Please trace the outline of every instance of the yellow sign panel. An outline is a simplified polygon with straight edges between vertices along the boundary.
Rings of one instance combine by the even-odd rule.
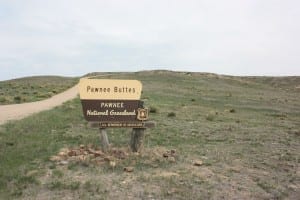
[[[79,87],[80,99],[103,100],[139,100],[141,96],[142,89],[142,85],[140,81],[134,80],[121,80],[115,79],[117,80],[109,79],[94,79],[82,78],[79,83]]]

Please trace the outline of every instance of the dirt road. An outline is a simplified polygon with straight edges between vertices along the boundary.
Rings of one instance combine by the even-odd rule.
[[[75,85],[75,86],[67,90],[48,99],[36,102],[25,103],[21,104],[5,105],[1,105],[0,108],[0,125],[5,123],[10,120],[14,120],[21,119],[34,113],[36,113],[42,111],[51,109],[57,106],[62,104],[64,102],[72,99],[76,97],[78,93],[78,85]]]

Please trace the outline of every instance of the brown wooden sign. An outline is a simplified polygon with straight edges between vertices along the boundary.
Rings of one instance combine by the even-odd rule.
[[[138,100],[81,100],[83,111],[84,116],[87,121],[95,121],[108,122],[117,121],[121,122],[126,121],[138,121],[137,117],[139,106],[140,101]]]
[[[148,119],[148,110],[143,108],[142,102],[139,100],[141,95],[142,89],[142,85],[139,81],[133,80],[118,80],[96,79],[90,79],[84,78],[80,80],[79,88],[80,92],[80,97],[82,105],[83,113],[86,120],[92,122],[99,122],[99,127],[107,128],[110,127],[124,127],[143,128],[145,124],[144,121]]]

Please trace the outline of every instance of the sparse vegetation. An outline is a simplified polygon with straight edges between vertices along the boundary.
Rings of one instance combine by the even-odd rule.
[[[170,117],[175,117],[176,115],[176,113],[174,112],[169,112],[167,116]]]
[[[231,113],[235,113],[236,112],[235,109],[233,109],[233,108],[228,111]]]
[[[6,97],[5,96],[1,96],[0,99],[0,103],[3,103],[7,101]]]
[[[142,81],[144,89],[143,95],[147,96],[146,107],[153,105],[160,110],[149,117],[157,123],[157,127],[146,132],[143,152],[139,154],[130,153],[127,149],[130,138],[130,129],[118,129],[108,130],[108,136],[113,148],[128,153],[124,159],[118,158],[109,153],[97,158],[87,159],[80,162],[64,159],[65,162],[50,161],[51,156],[61,155],[61,149],[79,149],[81,144],[96,147],[100,145],[98,130],[89,127],[83,117],[79,99],[72,100],[52,110],[33,115],[25,119],[0,126],[0,199],[42,199],[46,196],[52,199],[70,198],[75,199],[200,199],[297,199],[300,191],[299,172],[300,128],[300,92],[294,86],[298,84],[300,77],[280,79],[274,88],[274,79],[264,78],[250,78],[218,76],[212,74],[190,73],[179,73],[164,71],[151,71],[146,72],[114,74],[110,78],[137,79]],[[176,112],[176,117],[168,118],[167,113]],[[206,119],[209,114],[213,116],[212,120]],[[192,96],[197,101],[191,101]],[[229,99],[228,93],[233,94]]]
[[[210,113],[206,115],[206,120],[211,121],[213,121],[215,118],[215,114]]]
[[[158,112],[158,108],[153,106],[150,106],[149,111],[151,113],[157,113]]]
[[[42,100],[48,98],[69,88],[76,84],[78,82],[78,78],[72,78],[52,76],[42,76],[38,77],[31,77],[16,79],[5,81],[0,81],[0,105],[19,103],[30,102]]]

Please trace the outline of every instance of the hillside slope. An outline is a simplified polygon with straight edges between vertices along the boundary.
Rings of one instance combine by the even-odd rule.
[[[15,79],[4,81],[0,81],[0,105],[15,104],[30,102],[43,100],[51,97],[73,86],[78,82],[78,78],[63,77],[57,76],[34,76],[32,77],[27,77]]]
[[[133,79],[141,80],[143,84],[142,98],[147,106],[151,108],[150,118],[158,123],[156,128],[147,131],[144,143],[144,151],[140,154],[133,154],[127,150],[131,129],[111,129],[108,134],[112,149],[105,158],[80,157],[76,160],[69,159],[60,161],[51,161],[55,155],[66,156],[64,152],[74,149],[95,148],[100,146],[98,130],[89,127],[83,117],[81,105],[78,98],[52,110],[33,115],[25,119],[0,126],[0,198],[45,199],[184,199],[298,199],[300,192],[300,167],[299,163],[300,141],[300,92],[298,88],[300,77],[283,77],[279,78],[259,77],[234,77],[211,74],[161,71],[145,71],[134,73],[114,73],[106,78]]]

